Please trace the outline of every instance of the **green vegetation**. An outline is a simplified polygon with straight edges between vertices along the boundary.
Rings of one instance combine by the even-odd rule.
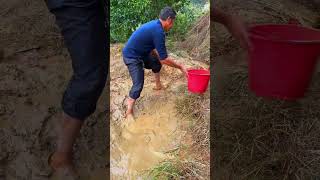
[[[119,42],[126,42],[129,37],[132,33],[135,30],[141,25],[151,20],[158,18],[159,13],[162,8],[166,6],[170,6],[174,8],[177,12],[177,16],[174,27],[169,34],[170,37],[181,38],[185,35],[188,29],[197,18],[203,14],[203,8],[205,0],[199,1],[181,0],[177,1],[173,0],[165,0],[161,1],[149,0],[111,0],[110,3],[111,10],[110,17],[111,21],[110,26],[111,30],[110,35],[112,43]]]
[[[179,168],[177,162],[173,161],[164,161],[150,171],[147,176],[147,179],[158,180],[164,180],[175,179],[179,179],[182,175],[182,173]]]

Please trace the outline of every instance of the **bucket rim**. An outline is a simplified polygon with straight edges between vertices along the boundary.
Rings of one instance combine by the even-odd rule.
[[[187,70],[188,74],[203,76],[210,76],[210,71],[207,69],[189,69]],[[193,70],[204,70],[208,72],[206,73],[195,73],[189,72]]]
[[[269,39],[261,35],[250,33],[250,30],[249,32],[249,37],[253,37],[267,41],[278,42],[284,43],[301,44],[319,44],[320,42],[320,40],[289,40],[273,39],[275,38]],[[279,24],[266,23],[262,24],[253,24],[249,25],[249,29],[251,29],[255,27],[262,26],[287,26],[298,27],[310,30],[319,32],[320,34],[320,30],[315,28],[302,26],[298,26],[293,24]]]

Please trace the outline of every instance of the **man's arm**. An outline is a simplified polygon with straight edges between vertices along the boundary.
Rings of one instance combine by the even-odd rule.
[[[163,64],[176,68],[181,69],[182,67],[182,65],[175,62],[171,57],[167,57],[166,59],[162,60],[160,60],[160,63]]]
[[[159,55],[156,49],[153,49],[151,52],[152,55],[157,57],[160,61],[161,64],[164,65],[168,65],[168,66],[180,69],[182,72],[186,74],[187,71],[185,67],[181,64],[176,63],[172,58],[167,56],[165,59],[161,60]]]
[[[187,70],[184,65],[176,63],[173,59],[169,57],[166,50],[165,41],[165,37],[164,33],[160,33],[160,36],[159,34],[155,34],[154,36],[154,40],[155,48],[151,53],[156,55],[159,59],[161,64],[163,64],[176,68],[180,69],[182,73],[184,73],[186,77],[187,75]]]
[[[175,62],[174,61],[171,57],[168,57],[162,60],[161,60],[159,55],[157,51],[155,50],[157,49],[153,49],[151,52],[152,55],[157,57],[160,61],[161,64],[163,64],[176,68],[180,69],[181,67],[181,65]]]
[[[177,68],[181,70],[181,72],[185,74],[185,76],[188,76],[186,67],[185,66],[174,61],[171,57],[167,57],[166,59],[160,60],[160,63],[163,64],[167,65],[171,67]]]
[[[233,16],[230,14],[225,13],[219,9],[215,8],[213,8],[213,21],[217,22],[225,26],[232,35],[239,41],[241,46],[246,49],[252,48],[251,47],[250,41],[248,35],[247,27],[243,21],[239,17]]]

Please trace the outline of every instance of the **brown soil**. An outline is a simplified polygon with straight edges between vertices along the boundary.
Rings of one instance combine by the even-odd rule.
[[[179,43],[178,42],[178,47],[183,50],[188,52],[188,53],[193,59],[209,63],[209,61],[210,55],[209,57],[210,49],[210,17],[209,13],[207,13],[199,19],[188,33],[186,36],[186,38],[183,42]]]
[[[38,0],[32,1],[20,0],[0,1],[0,13],[1,17],[0,24],[0,40],[1,44],[0,55],[0,150],[0,179],[15,179],[19,180],[28,179],[51,179],[51,171],[47,165],[47,156],[54,149],[56,135],[55,128],[59,123],[61,112],[62,114],[60,103],[62,96],[64,90],[72,72],[70,59],[52,15],[48,11],[44,1]],[[106,126],[107,102],[107,94],[106,90],[99,102],[96,113],[87,120],[75,147],[75,161],[77,169],[81,172],[82,179],[106,179],[106,166],[107,130]]]

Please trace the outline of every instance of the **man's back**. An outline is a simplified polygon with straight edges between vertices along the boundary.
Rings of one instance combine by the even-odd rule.
[[[149,22],[144,24],[137,29],[130,37],[123,50],[123,56],[127,58],[134,58],[132,59],[142,58],[148,55],[151,51],[152,50],[156,48],[159,54],[162,58],[167,56],[166,52],[165,43],[165,33],[162,27],[160,20],[153,20]]]

